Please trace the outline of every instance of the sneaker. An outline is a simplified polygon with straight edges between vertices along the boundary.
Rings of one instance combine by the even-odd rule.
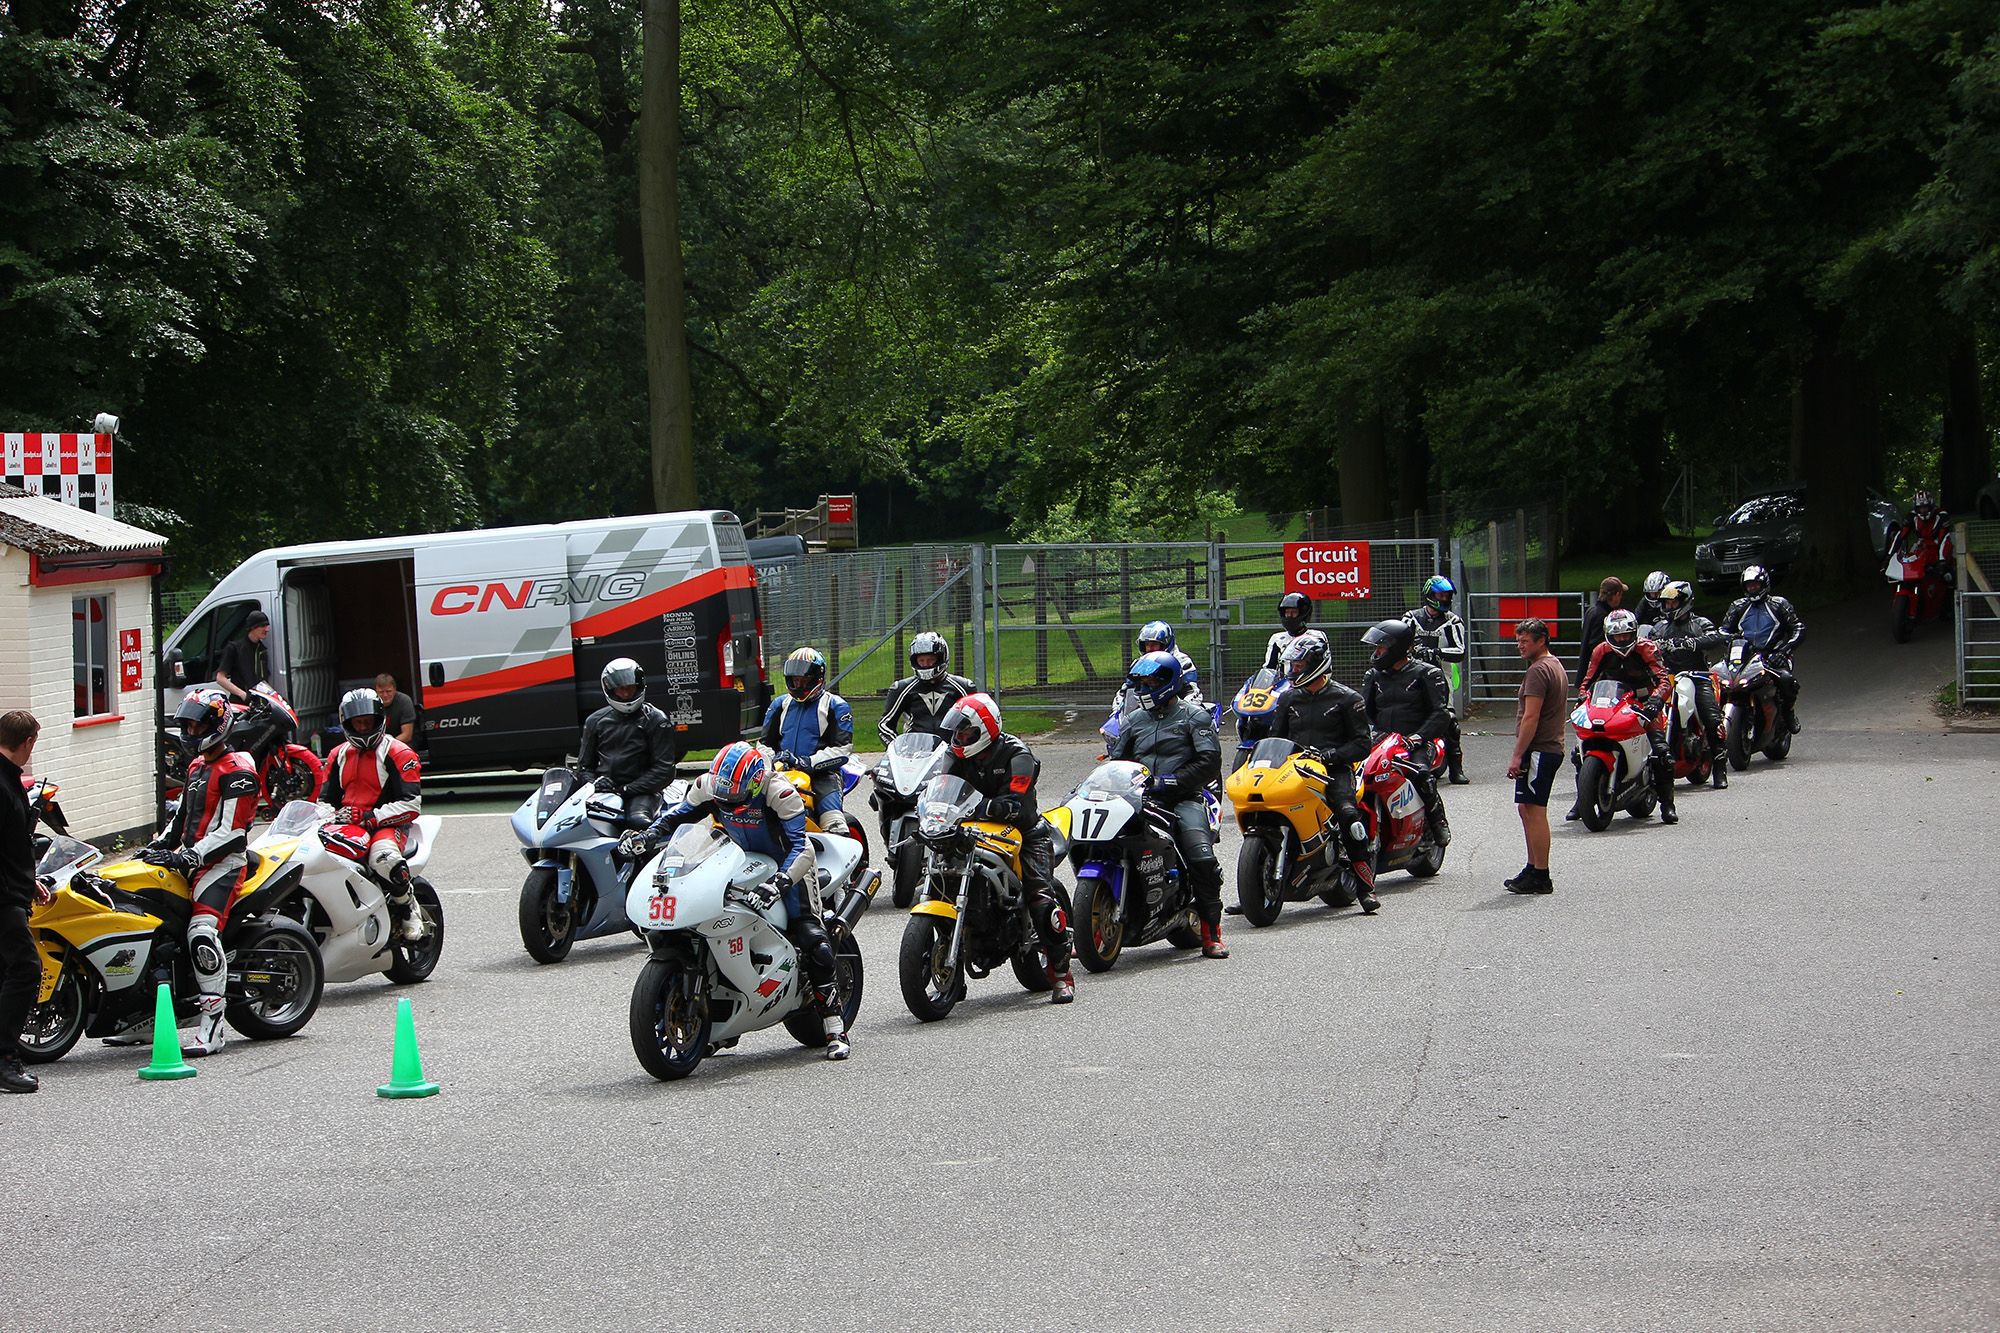
[[[1531,894],[1537,892],[1536,870],[1530,865],[1525,865],[1516,875],[1503,881],[1503,885],[1508,891],[1518,894]]]
[[[840,1061],[848,1059],[851,1053],[851,1043],[845,1031],[838,1031],[828,1034],[823,1049],[823,1059],[830,1061]]]
[[[223,1014],[219,1009],[202,1017],[192,1038],[183,1040],[182,1047],[185,1056],[204,1057],[219,1053],[227,1046],[228,1036],[223,1024]]]
[[[1544,868],[1531,871],[1533,879],[1533,887],[1531,891],[1536,894],[1544,895],[1553,893],[1553,885],[1549,870]]]
[[[1066,967],[1060,974],[1051,966],[1046,972],[1051,983],[1050,1004],[1065,1004],[1073,1002],[1075,995],[1073,973]]]
[[[27,1072],[23,1063],[17,1058],[8,1057],[0,1060],[0,1090],[9,1093],[33,1093],[39,1089],[38,1078]]]

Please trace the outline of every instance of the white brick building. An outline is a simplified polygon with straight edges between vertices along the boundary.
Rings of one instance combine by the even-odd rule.
[[[26,707],[43,725],[30,770],[59,784],[59,798],[73,835],[94,841],[154,828],[159,737],[152,590],[165,556],[163,536],[11,487],[0,487],[0,711]]]

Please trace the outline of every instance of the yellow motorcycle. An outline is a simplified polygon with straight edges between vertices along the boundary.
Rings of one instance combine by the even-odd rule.
[[[1351,906],[1355,900],[1346,871],[1348,858],[1342,840],[1331,832],[1333,809],[1326,795],[1333,781],[1353,781],[1360,796],[1358,769],[1331,763],[1319,752],[1273,736],[1259,741],[1246,762],[1229,776],[1224,788],[1243,836],[1237,864],[1237,897],[1244,917],[1252,926],[1265,927],[1277,920],[1286,901],[1301,902],[1316,896],[1335,909]]]
[[[29,919],[44,966],[40,991],[20,1040],[24,1059],[37,1064],[59,1060],[84,1036],[110,1037],[154,1016],[156,984],[169,983],[178,1021],[194,1020],[198,991],[184,941],[193,906],[189,880],[179,872],[138,859],[95,869],[100,853],[75,839],[57,836],[42,855],[37,871],[58,881],[52,901],[35,907]],[[227,960],[227,1022],[252,1040],[289,1037],[303,1028],[316,1011],[324,987],[324,968],[314,936],[297,922],[271,911],[294,890],[296,877],[285,856],[252,853],[246,878],[229,910],[221,937]]]
[[[918,793],[915,837],[923,848],[924,864],[919,897],[906,924],[899,955],[899,978],[906,1005],[923,1022],[942,1020],[966,994],[966,978],[982,979],[1006,964],[1019,984],[1028,992],[1045,993],[1051,989],[1047,966],[1030,914],[1020,868],[1021,834],[1012,824],[976,819],[982,797],[960,777],[944,774],[931,778]],[[1058,882],[1054,890],[1067,920],[1071,903]]]

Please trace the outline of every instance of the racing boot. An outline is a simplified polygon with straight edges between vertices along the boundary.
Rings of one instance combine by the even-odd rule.
[[[397,922],[397,938],[402,942],[415,944],[424,940],[428,933],[421,909],[414,893],[414,880],[406,864],[399,863],[391,877],[392,889],[388,897],[391,913]]]
[[[1675,803],[1675,785],[1671,759],[1661,755],[1653,759],[1653,779],[1659,806],[1659,816],[1662,824],[1673,825],[1679,823]]]
[[[823,1058],[829,1061],[840,1061],[848,1059],[851,1053],[851,1044],[842,1019],[837,1012],[828,1014],[823,1020],[823,1030],[825,1037],[823,1049]]]
[[[0,1058],[0,1090],[9,1093],[32,1093],[38,1090],[38,1079],[27,1071],[22,1061],[12,1057]]]
[[[1067,965],[1060,971],[1050,965],[1046,970],[1051,985],[1050,1004],[1066,1004],[1074,1001],[1075,991],[1073,974]]]
[[[1714,789],[1726,789],[1729,785],[1726,740],[1720,738],[1712,751],[1711,784]]]
[[[193,1036],[182,1042],[183,1055],[203,1058],[218,1053],[225,1048],[228,1038],[224,1024],[224,1001],[221,996],[205,996],[200,999],[201,1013]]]
[[[1455,728],[1447,754],[1448,781],[1450,785],[1469,785],[1470,779],[1465,775],[1462,750]]]
[[[189,955],[198,989],[200,1017],[193,1037],[182,1042],[183,1055],[206,1056],[220,1052],[227,1045],[227,1033],[223,1026],[227,977],[226,959],[215,918],[204,914],[196,917],[188,932]]]
[[[1200,928],[1201,950],[1204,957],[1214,959],[1225,959],[1229,957],[1229,950],[1223,942],[1220,921],[1212,924],[1203,921]]]
[[[1372,915],[1380,909],[1380,903],[1374,891],[1374,871],[1371,863],[1363,857],[1349,861],[1346,871],[1357,904],[1364,914]]]

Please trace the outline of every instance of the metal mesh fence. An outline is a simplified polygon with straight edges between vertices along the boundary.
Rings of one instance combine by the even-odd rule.
[[[1956,627],[1957,685],[1959,705],[2000,706],[2000,522],[1981,521],[1958,524],[1956,533],[1958,589]]]
[[[1522,618],[1539,617],[1550,627],[1550,649],[1573,675],[1581,643],[1582,620],[1590,599],[1573,593],[1520,592],[1470,593],[1460,599],[1468,633],[1466,697],[1473,708],[1513,707],[1525,671],[1513,629]]]
[[[815,554],[758,565],[767,666],[776,684],[782,658],[797,646],[814,646],[827,655],[830,678],[849,697],[881,693],[897,676],[907,672],[904,649],[908,638],[922,628],[940,632],[950,645],[954,672],[976,675],[976,605],[973,594],[974,547],[925,545]]]
[[[1107,707],[1137,652],[1137,631],[1150,620],[1164,620],[1175,628],[1177,647],[1195,661],[1205,696],[1224,701],[1263,663],[1270,635],[1279,629],[1276,606],[1285,589],[1284,544],[1273,542],[995,546],[987,580],[992,609],[994,683],[1005,698],[1040,704]],[[1359,637],[1371,623],[1415,606],[1423,581],[1439,570],[1439,543],[1426,539],[1370,542],[1370,596],[1355,600],[1318,600],[1314,623],[1328,633],[1339,678],[1357,684],[1369,656]]]

